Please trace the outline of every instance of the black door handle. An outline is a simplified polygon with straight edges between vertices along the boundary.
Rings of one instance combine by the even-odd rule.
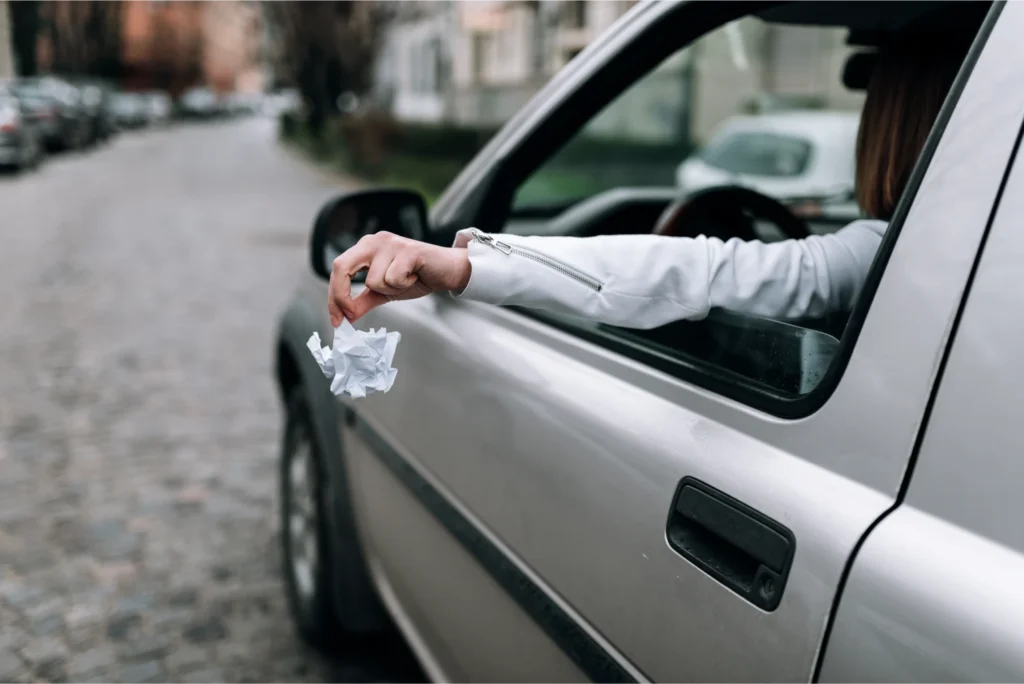
[[[675,495],[667,524],[667,539],[672,548],[725,586],[760,608],[770,612],[778,606],[784,590],[795,548],[795,540],[790,530],[702,481],[687,476],[681,481]]]

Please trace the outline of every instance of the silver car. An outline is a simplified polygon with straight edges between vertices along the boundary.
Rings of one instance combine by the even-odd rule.
[[[33,108],[6,86],[0,85],[0,167],[19,170],[39,165],[45,154],[42,121]]]
[[[474,159],[427,214],[422,198],[409,190],[369,191],[340,197],[323,208],[311,236],[312,272],[281,318],[276,354],[277,379],[286,407],[281,469],[284,566],[291,606],[302,635],[325,648],[358,634],[396,625],[432,679],[467,681],[939,681],[1024,679],[1024,516],[1022,440],[1012,421],[1024,399],[1024,290],[1019,286],[1024,247],[1024,168],[1015,165],[1024,127],[1024,62],[1019,58],[1023,3],[648,3],[638,4],[559,73]],[[674,53],[700,39],[704,73],[742,72],[742,78],[715,77],[713,85],[745,87],[765,66],[754,63],[761,30],[782,32],[786,45],[826,46],[856,63],[870,62],[874,45],[916,31],[946,31],[974,42],[907,186],[854,311],[828,320],[783,323],[725,312],[648,331],[624,330],[553,313],[504,308],[437,295],[375,308],[358,326],[401,331],[393,390],[356,401],[334,397],[304,343],[314,330],[330,341],[325,279],[332,257],[369,231],[383,229],[445,245],[463,228],[579,236],[648,231],[676,193],[670,173],[663,187],[621,187],[560,205],[530,205],[522,188],[543,173],[548,194],[571,170],[554,164],[603,112],[628,98],[631,125],[665,89],[637,87]],[[813,59],[838,81],[843,59]],[[829,40],[796,40],[812,27]]]

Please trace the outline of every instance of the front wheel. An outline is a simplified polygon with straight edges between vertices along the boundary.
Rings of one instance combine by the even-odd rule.
[[[280,463],[280,503],[283,568],[289,606],[300,634],[307,643],[323,651],[329,651],[334,647],[339,633],[338,624],[334,610],[333,575],[326,496],[327,490],[322,458],[314,437],[310,413],[300,389],[296,389],[288,401],[284,440]]]

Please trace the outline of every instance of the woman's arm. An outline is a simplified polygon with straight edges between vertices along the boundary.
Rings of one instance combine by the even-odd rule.
[[[695,239],[636,235],[583,238],[492,235],[473,230],[461,231],[454,246],[467,248],[471,267],[468,285],[455,296],[497,304],[516,305],[584,316],[605,323],[636,328],[653,328],[679,319],[701,319],[714,307],[779,319],[792,319],[850,309],[863,283],[887,224],[881,221],[854,222],[832,235],[769,243],[699,237]]]

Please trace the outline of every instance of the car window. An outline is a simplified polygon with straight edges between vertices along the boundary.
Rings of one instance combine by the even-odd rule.
[[[718,140],[714,140],[698,155],[703,162],[719,169],[737,174],[771,177],[789,177],[801,175],[807,168],[812,148],[810,141],[801,137],[763,132],[739,132],[726,135]]]
[[[774,199],[805,220],[812,234],[828,234],[861,217],[854,194],[854,152],[864,92],[843,85],[844,64],[858,48],[849,46],[847,28],[770,24],[751,16],[720,28],[670,57],[629,87],[582,127],[515,189],[505,230],[512,233],[581,236],[652,232],[667,207],[700,191],[725,185],[742,185]],[[670,370],[685,367],[687,376],[733,396],[740,387],[764,397],[795,399],[815,391],[838,354],[849,313],[835,312],[808,320],[774,321],[727,311],[714,311],[705,321],[679,321],[654,330],[630,330],[546,314],[535,314],[580,335]],[[773,241],[786,237],[774,226],[755,221],[753,228],[758,240]],[[580,207],[596,206],[602,200],[602,211],[585,212]]]
[[[33,110],[43,108],[47,106],[47,100],[40,95],[19,93],[19,97],[26,107]]]
[[[854,150],[864,92],[844,87],[841,76],[846,59],[857,49],[847,44],[848,31],[843,28],[772,24],[750,16],[710,32],[692,46],[678,51],[616,98],[515,191],[512,217],[545,217],[614,188],[662,188],[683,195],[726,184],[742,184],[778,200],[811,221],[812,233],[830,233],[862,215],[854,199]],[[769,225],[757,227],[763,239],[777,239],[781,236]],[[530,228],[516,225],[517,233]]]

